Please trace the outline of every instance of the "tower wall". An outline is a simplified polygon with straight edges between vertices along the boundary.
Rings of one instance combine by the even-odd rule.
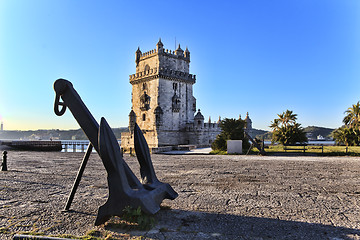
[[[175,71],[179,71],[187,73],[189,73],[189,66],[190,60],[182,56],[175,55],[172,53],[170,53],[165,51],[160,54],[159,55],[159,66],[160,68],[164,68],[171,69]]]
[[[145,130],[155,130],[154,124],[155,120],[154,110],[158,105],[158,98],[156,97],[158,93],[159,79],[155,79],[145,80],[138,83],[132,85],[132,108],[135,113],[137,117],[137,123],[141,129]],[[146,94],[150,97],[148,109],[140,109],[144,106],[140,98]]]

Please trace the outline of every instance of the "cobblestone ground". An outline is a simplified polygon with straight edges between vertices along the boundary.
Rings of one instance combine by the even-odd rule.
[[[58,153],[9,151],[8,156],[8,172],[0,172],[0,239],[11,239],[13,235],[24,231],[49,235],[69,234],[80,237],[90,230],[97,229],[105,235],[110,233],[115,237],[129,238],[139,236],[149,239],[332,239],[360,239],[360,158],[352,157],[338,157],[270,156],[266,157],[258,156],[171,155],[152,155],[153,163],[159,179],[164,182],[170,183],[180,196],[175,201],[165,200],[162,204],[167,207],[155,215],[158,224],[150,231],[128,231],[103,226],[93,227],[98,207],[105,203],[107,196],[106,172],[99,157],[94,152],[89,161],[80,185],[74,199],[70,212],[61,212],[64,206],[84,153]],[[138,167],[136,158],[125,155],[125,160],[137,175]]]

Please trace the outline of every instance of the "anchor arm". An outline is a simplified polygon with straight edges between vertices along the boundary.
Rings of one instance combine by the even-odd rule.
[[[135,123],[134,134],[134,143],[136,155],[140,165],[140,172],[143,184],[151,184],[158,183],[159,181],[155,173],[151,159],[149,150],[148,145],[144,136],[143,135],[141,130],[137,124],[138,123]]]

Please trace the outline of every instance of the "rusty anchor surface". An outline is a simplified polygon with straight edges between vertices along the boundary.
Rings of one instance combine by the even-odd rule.
[[[107,176],[109,193],[107,202],[99,208],[96,220],[94,225],[99,225],[104,223],[112,216],[121,216],[123,209],[127,206],[131,206],[136,208],[140,206],[143,211],[150,214],[154,214],[160,210],[160,204],[165,198],[170,199],[175,199],[178,195],[169,184],[160,182],[157,178],[153,167],[148,146],[142,132],[136,123],[134,131],[134,142],[136,155],[140,165],[141,182],[134,174],[122,157],[119,145],[115,136],[110,127],[104,118],[102,118],[99,125],[85,105],[78,94],[73,87],[72,83],[64,79],[58,79],[54,84],[54,89],[56,93],[54,108],[55,114],[59,116],[63,115],[68,107],[73,115],[99,155],[107,172]],[[70,205],[91,151],[90,149],[86,154],[74,184],[73,189],[66,205],[65,210],[69,210]],[[59,111],[59,106],[63,107]]]

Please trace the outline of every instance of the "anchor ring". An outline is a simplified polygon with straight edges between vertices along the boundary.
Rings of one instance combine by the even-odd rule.
[[[64,102],[60,102],[60,95],[58,94],[56,94],[55,99],[54,107],[54,111],[57,116],[61,116],[65,113],[66,109],[66,106]],[[62,106],[61,110],[59,110],[59,106]]]

